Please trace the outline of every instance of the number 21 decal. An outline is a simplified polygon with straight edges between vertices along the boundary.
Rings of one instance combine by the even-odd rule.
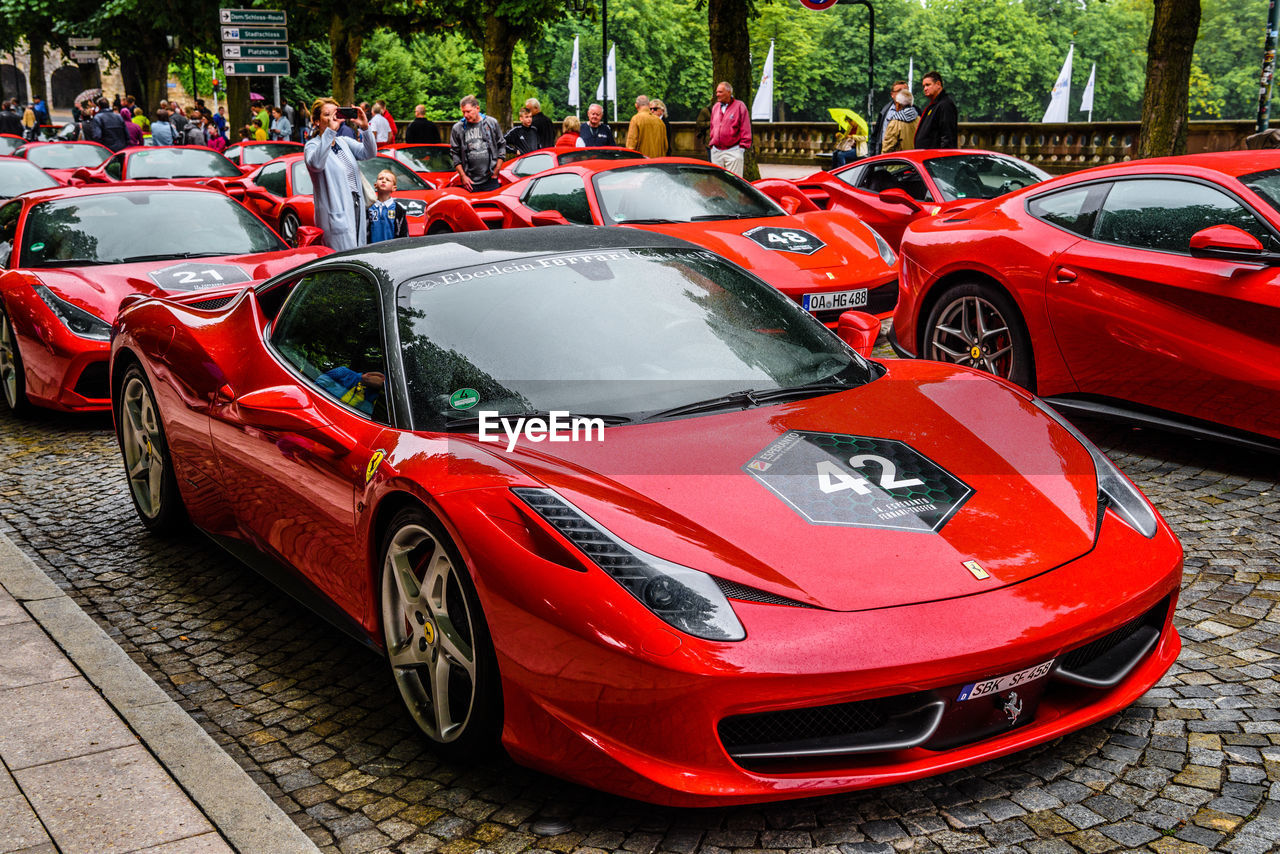
[[[845,490],[851,490],[860,495],[868,495],[871,491],[871,482],[861,475],[848,473],[829,460],[823,460],[816,463],[819,489],[826,495]],[[923,481],[917,478],[898,479],[895,464],[887,458],[873,454],[861,454],[849,458],[849,465],[854,468],[861,469],[868,463],[875,463],[880,469],[878,486],[885,491],[923,485]]]

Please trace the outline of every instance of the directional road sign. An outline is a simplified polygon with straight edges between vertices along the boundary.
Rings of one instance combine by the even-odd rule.
[[[287,60],[289,56],[289,49],[287,45],[281,44],[222,44],[222,58],[229,60]]]
[[[70,50],[71,59],[77,63],[89,63],[96,62],[100,59],[101,55],[100,51],[94,50]]]
[[[246,27],[225,26],[221,28],[221,42],[284,42],[288,41],[287,28],[283,27]]]
[[[69,38],[68,43],[71,48],[94,48],[100,45],[101,39],[96,37],[90,38]]]
[[[285,11],[260,9],[228,9],[224,8],[219,10],[219,23],[225,25],[249,25],[272,26],[284,26],[288,23]]]
[[[225,61],[223,65],[224,73],[228,76],[290,76],[289,62],[278,62],[266,61],[262,62],[246,61]]]

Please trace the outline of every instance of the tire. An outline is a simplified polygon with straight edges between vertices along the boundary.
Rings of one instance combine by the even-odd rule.
[[[163,426],[153,392],[141,367],[135,364],[127,369],[113,404],[118,443],[120,447],[135,509],[144,526],[154,535],[164,536],[185,528],[187,517],[181,498]]]
[[[929,314],[923,330],[921,352],[922,357],[976,368],[1006,379],[1033,391],[1035,378],[1032,349],[1025,323],[1011,298],[994,286],[978,282],[958,284],[944,292]]]
[[[296,213],[290,210],[286,210],[283,214],[280,221],[280,235],[289,246],[296,248],[298,237],[298,229],[300,225],[300,221]]]
[[[5,403],[15,416],[23,417],[31,413],[31,405],[25,391],[25,372],[15,333],[6,312],[0,307],[0,386]]]
[[[442,758],[457,760],[486,755],[497,749],[502,720],[501,695],[496,657],[476,591],[461,555],[438,521],[419,506],[399,510],[388,527],[382,542],[381,612],[383,629],[392,675],[408,713]]]
[[[447,234],[454,233],[447,223],[437,221],[437,222],[432,224],[427,233],[428,235]]]

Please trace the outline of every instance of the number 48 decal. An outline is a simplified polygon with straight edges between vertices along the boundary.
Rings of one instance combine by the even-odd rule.
[[[819,489],[826,495],[849,489],[860,495],[868,495],[871,491],[871,483],[863,476],[846,472],[830,460],[816,462]],[[878,486],[882,489],[889,490],[923,485],[923,481],[917,478],[898,479],[895,464],[887,458],[873,454],[862,454],[849,458],[849,466],[858,469],[864,468],[867,463],[875,463],[880,469]]]
[[[808,239],[806,236],[793,231],[784,231],[782,232],[770,232],[767,236],[767,240],[772,243],[792,243],[794,244],[807,243]]]

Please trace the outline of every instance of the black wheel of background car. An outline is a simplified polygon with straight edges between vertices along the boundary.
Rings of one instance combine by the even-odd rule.
[[[439,522],[418,506],[401,509],[390,523],[382,545],[381,607],[383,631],[393,676],[409,714],[443,757],[454,760],[485,753],[496,747],[501,724],[501,699],[496,659],[478,597],[462,557]]]
[[[0,307],[0,385],[3,389],[3,396],[6,404],[15,416],[22,416],[30,412],[31,405],[25,393],[25,373],[15,334],[6,312]]]
[[[1033,355],[1025,324],[1012,299],[994,286],[978,282],[968,282],[952,287],[943,294],[930,312],[924,328],[922,357],[976,368],[1009,380],[1034,391]]]
[[[436,222],[430,226],[427,232],[429,235],[453,233],[453,231],[445,222]]]
[[[292,211],[286,210],[282,216],[280,222],[280,235],[290,247],[297,247],[297,240],[298,230],[300,223],[298,216]]]
[[[114,404],[117,437],[124,461],[132,499],[139,518],[153,534],[162,536],[183,528],[186,517],[160,416],[151,387],[142,369],[135,363],[127,369]]]

